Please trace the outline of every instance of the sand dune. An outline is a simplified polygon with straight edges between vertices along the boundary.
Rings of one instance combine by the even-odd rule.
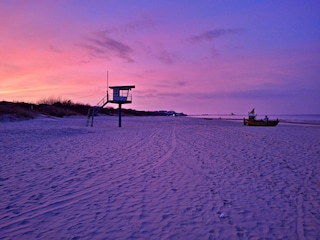
[[[240,122],[198,119],[183,117],[123,117],[123,128],[117,128],[117,117],[97,117],[93,128],[85,127],[85,117],[71,117],[62,119],[43,118],[27,121],[1,123],[0,136],[0,239],[320,239],[320,126],[279,125],[273,128],[245,127]]]

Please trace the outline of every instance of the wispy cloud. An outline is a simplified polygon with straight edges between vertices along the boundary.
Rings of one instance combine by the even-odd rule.
[[[155,57],[160,61],[166,64],[173,64],[175,62],[176,56],[175,54],[170,52],[166,50],[161,50]]]
[[[245,90],[225,91],[204,93],[198,94],[198,98],[205,99],[247,99],[252,100],[263,99],[267,100],[274,99],[281,99],[293,97],[298,92],[294,90],[285,92],[279,90],[273,89],[253,89],[251,90]]]
[[[154,84],[155,86],[159,88],[174,89],[185,86],[187,85],[187,81],[183,81],[182,80],[178,81],[162,81]]]
[[[205,41],[211,41],[211,40],[226,36],[232,35],[236,35],[241,34],[244,30],[245,29],[237,28],[221,28],[219,29],[215,29],[206,31],[202,33],[196,35],[192,35],[190,38],[191,42],[195,43]]]
[[[89,37],[86,39],[86,43],[85,43],[81,46],[85,47],[88,50],[90,55],[97,58],[105,58],[109,59],[112,57],[117,57],[122,59],[128,62],[134,62],[132,55],[134,51],[133,50],[130,46],[120,41],[114,39],[110,37],[106,34],[101,32],[98,33],[96,33],[93,37]]]
[[[6,73],[12,73],[20,71],[22,68],[22,67],[16,64],[12,63],[0,62],[0,71],[3,73],[1,74]],[[1,76],[2,78],[4,77],[2,76]]]
[[[50,45],[46,48],[50,51],[56,53],[62,53],[62,51],[56,46],[52,44],[48,44]]]
[[[128,35],[136,34],[137,32],[146,30],[151,28],[155,23],[151,18],[145,17],[143,19],[116,26],[104,28],[103,30],[95,32],[90,36],[85,39],[85,43],[81,45],[86,48],[91,56],[95,58],[103,58],[110,59],[114,57],[120,58],[130,63],[135,62],[135,60],[133,56],[134,50],[132,47],[120,39],[128,39]],[[167,59],[163,59],[163,61],[170,61],[168,57]]]
[[[155,26],[155,21],[151,18],[150,18],[147,17],[140,20],[129,22],[129,23],[118,26],[113,26],[115,27],[105,29],[103,32],[106,34],[116,34],[120,35],[123,34],[127,34],[130,32],[134,32],[138,31],[147,30]]]

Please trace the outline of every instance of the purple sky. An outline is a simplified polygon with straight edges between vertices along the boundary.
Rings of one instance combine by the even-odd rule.
[[[51,0],[0,0],[0,100],[36,102],[47,97],[58,97],[82,103],[96,104],[105,94],[107,82],[107,71],[109,71],[109,85],[137,85],[133,92],[133,103],[123,107],[141,110],[173,110],[190,114],[213,113],[230,113],[245,114],[255,106],[257,113],[269,114],[294,113],[320,113],[320,1],[315,0],[251,1],[145,1]]]

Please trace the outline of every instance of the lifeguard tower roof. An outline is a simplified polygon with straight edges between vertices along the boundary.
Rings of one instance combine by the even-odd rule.
[[[130,85],[128,86],[111,86],[108,88],[113,89],[126,90],[130,90],[136,87],[134,85]]]

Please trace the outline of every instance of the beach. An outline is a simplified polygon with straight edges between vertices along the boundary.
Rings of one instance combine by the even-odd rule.
[[[242,122],[183,117],[122,117],[122,128],[118,128],[118,117],[96,116],[93,127],[86,127],[86,117],[75,116],[64,118],[39,117],[29,121],[0,122],[0,239],[320,239],[320,126],[279,124],[275,127],[247,127]]]

